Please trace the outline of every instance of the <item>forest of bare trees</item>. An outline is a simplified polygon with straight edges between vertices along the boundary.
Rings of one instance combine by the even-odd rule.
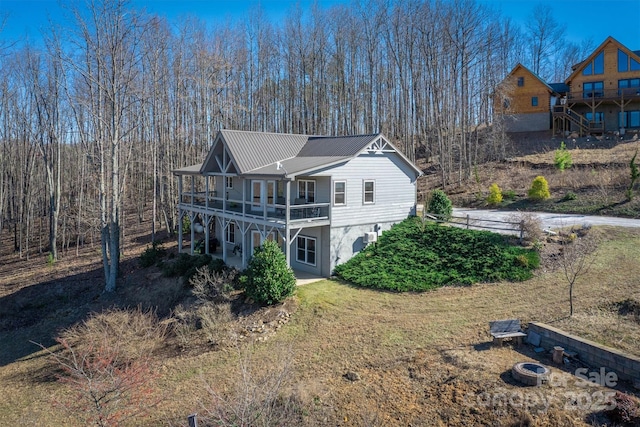
[[[124,212],[134,212],[140,220],[152,215],[152,233],[176,228],[177,185],[171,170],[202,161],[218,129],[340,135],[382,132],[411,158],[426,157],[436,165],[443,186],[469,178],[476,163],[504,155],[505,141],[492,111],[492,94],[499,81],[520,61],[545,77],[567,74],[557,66],[577,62],[586,48],[564,43],[551,14],[538,14],[527,28],[517,28],[509,20],[472,0],[375,0],[304,10],[294,5],[282,22],[270,22],[259,8],[251,10],[242,21],[213,25],[194,17],[174,22],[133,9],[126,0],[93,0],[67,8],[64,21],[51,24],[38,43],[7,39],[0,34],[0,228],[12,233],[15,251],[26,257],[34,253],[50,253],[53,260],[90,242],[102,245],[107,291],[115,287],[119,257],[119,240],[130,224],[123,223]],[[46,229],[49,235],[32,231]]]

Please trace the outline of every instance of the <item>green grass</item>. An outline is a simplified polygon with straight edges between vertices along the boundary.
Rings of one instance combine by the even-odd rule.
[[[346,263],[336,267],[335,273],[338,277],[359,286],[396,291],[423,291],[446,285],[468,285],[474,283],[506,280],[511,281],[523,281],[532,277],[532,270],[539,266],[539,257],[536,251],[511,245],[506,237],[498,234],[484,231],[467,230],[430,223],[424,223],[416,218],[410,218],[395,226],[390,230],[385,232],[377,243],[368,247]]]

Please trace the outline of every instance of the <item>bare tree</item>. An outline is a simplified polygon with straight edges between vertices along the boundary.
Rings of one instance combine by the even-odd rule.
[[[90,0],[85,13],[78,8],[72,9],[77,27],[76,38],[71,40],[78,55],[65,57],[65,62],[80,78],[75,100],[79,106],[74,106],[76,122],[85,146],[93,149],[90,153],[98,170],[99,188],[102,256],[105,276],[105,292],[115,291],[120,258],[121,211],[127,163],[121,164],[125,152],[122,147],[129,142],[131,148],[130,134],[138,125],[132,114],[140,102],[137,78],[141,59],[139,35],[143,25],[137,14],[126,8],[127,0]]]
[[[62,150],[61,146],[64,138],[61,85],[64,71],[58,54],[60,46],[53,43],[49,46],[51,55],[44,55],[27,50],[25,76],[29,84],[29,91],[35,99],[34,116],[35,125],[34,134],[35,143],[42,159],[45,173],[48,201],[49,233],[49,250],[53,260],[58,260],[58,241],[57,241],[61,193],[61,175],[62,167],[61,156]]]
[[[569,288],[569,294],[570,316],[574,314],[574,303],[573,299],[574,293],[574,286],[580,278],[586,275],[589,271],[595,260],[595,251],[597,247],[597,242],[594,237],[585,233],[589,230],[584,228],[577,231],[571,230],[563,245],[557,258],[557,262]],[[578,237],[579,233],[583,237]]]
[[[552,9],[540,3],[533,10],[526,24],[527,33],[530,42],[531,66],[532,71],[543,78],[551,77],[553,74],[549,67],[549,59],[555,56],[562,44],[564,38],[561,27],[554,18]]]
[[[177,222],[177,184],[170,171],[202,160],[219,128],[295,133],[344,134],[384,132],[410,159],[415,159],[417,148],[439,167],[443,186],[460,183],[471,175],[475,163],[506,154],[506,138],[491,101],[496,85],[517,62],[525,62],[526,45],[521,32],[509,21],[474,0],[434,1],[360,0],[326,9],[293,7],[280,25],[273,25],[258,8],[240,22],[211,26],[195,17],[185,19],[172,31],[170,22],[130,10],[128,0],[79,0],[70,11],[74,25],[64,41],[48,37],[48,55],[33,56],[29,74],[19,72],[28,56],[16,46],[0,41],[0,226],[9,223],[14,229],[16,250],[28,255],[31,244],[45,239],[32,231],[32,222],[49,218],[51,250],[91,242],[100,230],[107,291],[115,288],[120,252],[120,238],[125,232],[123,205],[134,208],[140,222],[146,218],[148,205],[152,211],[151,237],[155,240],[159,224],[172,233]],[[531,20],[528,30],[532,59],[546,74],[548,65],[563,66],[581,56],[582,49],[568,51],[565,63],[551,61],[561,35],[550,13],[544,11]],[[479,130],[492,124],[484,135]]]

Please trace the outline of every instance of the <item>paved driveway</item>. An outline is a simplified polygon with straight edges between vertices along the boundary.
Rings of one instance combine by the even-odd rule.
[[[640,227],[640,219],[633,219],[616,217],[569,214],[546,213],[540,212],[531,212],[541,220],[543,229],[550,229],[550,230],[577,225],[589,225],[593,226],[600,225],[607,225],[632,228],[636,227]],[[468,214],[471,219],[506,221],[508,216],[512,215],[514,211],[488,210],[454,208],[453,213],[453,217],[466,217]]]

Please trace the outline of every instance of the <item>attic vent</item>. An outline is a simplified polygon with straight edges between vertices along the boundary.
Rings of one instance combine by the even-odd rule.
[[[367,244],[370,243],[376,242],[377,240],[377,233],[375,232],[366,232],[363,237],[363,242]]]

